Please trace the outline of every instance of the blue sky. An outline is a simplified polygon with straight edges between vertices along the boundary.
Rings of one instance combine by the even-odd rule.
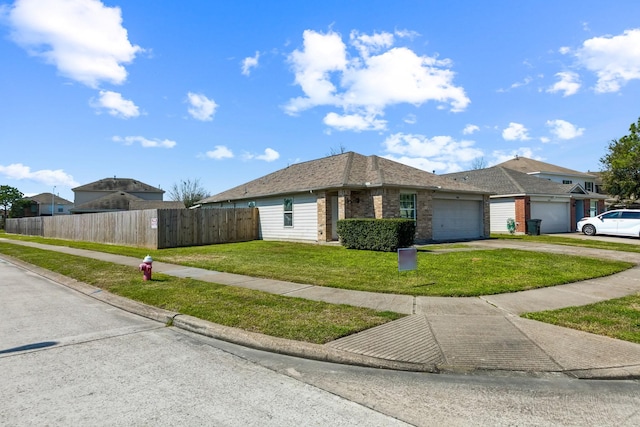
[[[168,191],[179,180],[197,179],[211,195],[295,163],[320,158],[343,149],[390,158],[425,170],[446,173],[469,169],[480,163],[490,166],[520,155],[581,171],[598,170],[609,141],[625,135],[640,115],[640,2],[635,0],[608,2],[585,0],[543,1],[321,1],[196,1],[0,0],[0,184],[14,186],[27,195],[54,191],[73,201],[71,188],[109,177],[133,178]]]

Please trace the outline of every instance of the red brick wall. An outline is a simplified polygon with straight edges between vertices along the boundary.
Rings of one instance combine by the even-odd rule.
[[[526,220],[530,218],[530,196],[520,196],[515,198],[515,210],[516,232],[521,233],[526,233]]]

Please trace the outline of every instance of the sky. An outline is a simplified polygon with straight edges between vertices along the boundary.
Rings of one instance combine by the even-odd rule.
[[[610,142],[628,134],[629,126],[640,118],[640,4],[637,0],[489,1],[326,0],[321,2],[294,1],[150,0],[0,0],[0,184],[16,187],[27,196],[51,191],[73,202],[72,188],[110,177],[131,178],[165,190],[165,201],[171,188],[182,181],[198,181],[210,196],[293,164],[347,151],[384,157],[439,174],[492,166],[519,155],[584,172],[597,170]]]

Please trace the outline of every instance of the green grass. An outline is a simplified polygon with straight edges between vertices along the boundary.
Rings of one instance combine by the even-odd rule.
[[[640,344],[640,294],[601,302],[585,306],[564,308],[557,310],[532,313],[526,313],[522,317],[592,333],[632,342]]]
[[[398,272],[396,253],[348,250],[340,246],[268,241],[260,241],[148,251],[144,249],[51,239],[21,237],[20,239],[134,256],[141,259],[148,253],[157,261],[257,277],[354,290],[422,296],[476,296],[518,291],[558,285],[613,274],[633,266],[626,262],[598,260],[591,258],[507,249],[473,250],[464,249],[441,252],[424,250],[418,252],[418,267],[416,271]]]
[[[491,234],[492,238],[508,240],[517,240],[541,243],[545,243],[572,246],[584,247],[618,251],[640,253],[640,245],[631,243],[624,243],[625,238],[619,238],[621,242],[607,242],[588,238],[586,235],[585,238],[577,238],[548,235],[540,235],[536,236],[522,235],[496,234]],[[636,238],[627,238],[633,240]]]
[[[288,339],[316,343],[323,343],[400,318],[401,314],[390,312],[380,312],[370,309],[319,302],[270,294],[263,292],[158,274],[154,274],[152,281],[142,281],[140,272],[133,268],[82,257],[0,242],[0,252],[27,262],[109,291],[127,298],[165,309],[193,316],[219,324]]]
[[[522,251],[496,250],[471,250],[465,245],[430,245],[421,248],[418,254],[419,268],[417,272],[398,273],[396,255],[361,251],[350,251],[340,247],[263,241],[233,244],[149,251],[142,249],[23,236],[7,235],[0,232],[1,237],[74,247],[133,256],[141,259],[150,252],[155,260],[285,280],[400,293],[401,289],[413,295],[475,295],[504,292],[563,283],[610,274],[628,268],[632,264]],[[257,292],[155,274],[153,282],[141,282],[138,271],[97,261],[0,243],[0,251],[27,261],[146,303],[191,315],[222,324],[292,339],[321,343],[394,319],[401,315],[274,296]],[[640,294],[590,305],[523,315],[528,318],[625,340],[640,343]],[[634,245],[548,236],[518,236],[500,235],[494,237],[527,241],[588,247],[640,253],[640,246]],[[100,279],[94,278],[96,271],[100,271]]]

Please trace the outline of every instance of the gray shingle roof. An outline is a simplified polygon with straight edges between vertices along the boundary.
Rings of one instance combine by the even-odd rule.
[[[374,155],[366,156],[352,152],[345,153],[291,165],[272,173],[202,200],[198,203],[211,203],[230,200],[250,199],[269,196],[321,190],[328,190],[344,188],[361,188],[387,186],[411,188],[430,188],[441,191],[476,193],[486,194],[487,192],[463,182],[458,182],[425,171]]]
[[[582,176],[593,179],[595,176],[555,165],[532,159],[518,156],[513,159],[506,161],[495,166],[503,167],[525,173],[544,173],[578,176]]]
[[[500,195],[567,195],[573,191],[577,186],[573,184],[560,184],[543,178],[539,178],[531,175],[501,166],[494,166],[494,167],[442,175],[460,182],[465,182],[480,188],[484,188]]]
[[[55,196],[51,193],[41,193],[36,195],[23,198],[25,199],[34,201],[40,204],[52,204],[52,196],[54,199],[54,203],[64,205],[70,205],[74,203],[56,195]]]
[[[118,178],[115,177],[111,178],[107,178],[77,187],[72,189],[72,191],[104,191],[111,192],[115,191],[134,192],[141,192],[164,193],[164,190],[157,188],[136,180],[128,178]]]
[[[96,199],[75,207],[71,211],[76,213],[81,212],[120,211],[129,209],[130,202],[141,201],[140,198],[123,191],[117,191]]]

